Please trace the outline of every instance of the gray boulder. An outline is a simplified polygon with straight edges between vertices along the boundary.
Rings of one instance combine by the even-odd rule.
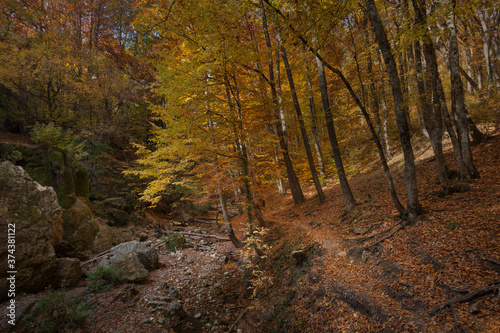
[[[63,234],[62,223],[62,212],[58,200],[57,195],[52,187],[45,187],[36,182],[20,167],[7,161],[0,164],[0,233],[7,238],[9,234],[13,234],[15,224],[15,240],[15,253],[13,247],[9,248],[7,239],[0,245],[0,269],[3,273],[13,270],[18,271],[15,276],[16,294],[23,292],[36,292],[42,290],[50,284],[53,271],[57,264],[57,258],[53,246],[58,243]],[[7,279],[0,279],[0,300],[6,299],[9,287]],[[15,256],[15,267],[8,267],[8,254]]]
[[[158,267],[158,255],[156,249],[152,246],[150,242],[143,242],[132,241],[120,244],[110,249],[110,258],[109,260],[111,264],[115,264],[115,262],[123,258],[128,256],[129,253],[131,253],[138,258],[140,262],[146,269],[150,271]]]
[[[149,276],[149,272],[140,261],[137,256],[132,252],[128,252],[126,255],[119,258],[113,262],[113,266],[117,269],[117,277],[120,282],[124,282],[133,283],[140,282],[144,280]]]

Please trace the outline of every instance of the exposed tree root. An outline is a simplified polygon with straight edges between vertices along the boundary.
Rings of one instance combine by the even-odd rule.
[[[487,288],[477,290],[466,295],[461,297],[451,299],[445,303],[441,305],[432,308],[427,311],[431,316],[436,314],[440,312],[444,309],[453,305],[457,303],[462,303],[469,302],[475,299],[486,295],[491,294],[500,289],[500,281],[496,281],[493,285]]]

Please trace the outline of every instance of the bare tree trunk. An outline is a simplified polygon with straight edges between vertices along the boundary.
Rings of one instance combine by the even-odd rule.
[[[382,59],[379,59],[379,66],[381,74],[381,82],[380,105],[383,111],[382,130],[382,134],[384,145],[386,155],[388,160],[392,159],[390,139],[388,133],[388,117],[389,113],[385,96],[385,90],[383,76],[384,71],[382,65]]]
[[[414,156],[409,133],[409,128],[406,115],[407,113],[407,106],[405,103],[397,69],[396,64],[386,32],[375,4],[373,0],[365,0],[370,20],[374,29],[376,40],[382,52],[393,94],[395,108],[397,121],[405,162],[405,167],[407,194],[408,224],[414,224],[421,210],[420,204],[418,200],[418,191],[416,179],[416,170],[414,160]]]
[[[280,145],[285,163],[289,184],[293,199],[295,204],[300,204],[306,201],[301,188],[299,181],[295,173],[291,159],[288,150],[288,146],[283,133],[281,126],[277,126],[277,132],[280,143]],[[276,120],[282,120],[279,113],[276,86],[274,78],[274,73],[272,55],[272,48],[267,25],[267,19],[265,10],[263,0],[260,0],[260,2],[262,13],[262,20],[268,52],[269,82],[270,80],[271,92],[275,110],[274,111]]]
[[[305,148],[309,166],[310,170],[320,203],[323,203],[326,199],[321,186],[314,162],[314,161],[308,138],[302,113],[297,95],[295,86],[289,62],[287,56],[285,48],[282,43],[279,29],[278,27],[277,40],[277,44],[281,46],[281,52],[287,75],[292,96],[294,106],[297,116],[299,123],[304,146]]]
[[[448,28],[450,33],[449,44],[449,66],[451,82],[452,108],[455,107],[454,115],[462,160],[467,169],[467,173],[462,175],[463,177],[470,178],[479,178],[479,173],[476,168],[473,161],[472,152],[469,139],[468,122],[467,118],[468,114],[465,101],[463,85],[460,75],[459,53],[456,33],[455,20],[455,16],[454,12],[451,12],[447,19]],[[455,0],[450,0],[454,11],[455,5]]]
[[[437,106],[433,108],[427,98],[427,91],[425,82],[430,80],[424,80],[424,78],[420,41],[414,41],[414,53],[415,65],[417,76],[417,86],[419,98],[419,105],[422,110],[423,116],[423,125],[429,135],[430,142],[435,156],[436,165],[438,173],[438,177],[441,184],[447,183],[448,178],[447,173],[447,169],[442,148],[442,120],[441,109]]]
[[[345,172],[336,134],[332,114],[328,97],[326,77],[325,74],[324,66],[320,59],[316,58],[323,107],[325,114],[327,129],[333,154],[335,164],[341,187],[346,205],[346,210],[350,211],[357,205],[353,195]]]
[[[317,123],[316,114],[316,108],[313,95],[311,79],[309,73],[307,73],[306,76],[308,94],[309,110],[311,121],[311,129],[318,162],[319,170],[321,177],[325,177],[325,169],[323,159],[323,155],[321,147],[321,142]]]

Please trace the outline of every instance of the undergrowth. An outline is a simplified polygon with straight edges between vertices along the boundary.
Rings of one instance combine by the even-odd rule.
[[[54,291],[39,300],[34,310],[21,320],[21,325],[27,325],[28,332],[36,332],[47,333],[69,331],[73,331],[84,324],[85,320],[91,314],[91,307],[88,302],[78,297],[71,299],[64,290]]]
[[[117,269],[112,265],[105,266],[100,266],[96,269],[91,272],[87,275],[87,279],[91,281],[90,290],[93,292],[101,292],[107,290],[114,284],[118,282],[118,276]]]

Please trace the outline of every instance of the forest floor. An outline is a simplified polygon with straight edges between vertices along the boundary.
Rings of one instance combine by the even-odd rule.
[[[191,238],[203,246],[171,253],[160,247],[160,261],[164,266],[153,271],[145,282],[133,285],[122,284],[98,293],[88,291],[89,281],[68,292],[91,304],[91,313],[82,327],[71,331],[88,332],[165,332],[165,323],[162,314],[155,306],[155,300],[161,299],[172,286],[177,289],[186,317],[169,332],[382,332],[500,332],[500,296],[498,290],[500,279],[500,136],[498,132],[485,143],[473,147],[474,159],[482,178],[460,185],[456,179],[455,193],[444,193],[437,181],[432,151],[423,145],[417,151],[417,166],[420,200],[424,213],[415,225],[403,227],[389,194],[383,173],[372,163],[364,172],[351,180],[352,190],[359,204],[352,212],[345,214],[342,193],[337,183],[325,186],[326,202],[321,205],[310,190],[306,204],[295,206],[290,196],[267,196],[264,217],[269,227],[261,239],[266,256],[250,263],[247,270],[242,269],[241,262],[245,262],[246,254],[236,249],[228,242]],[[405,202],[405,187],[401,156],[396,156],[390,163],[401,201]],[[217,225],[207,223],[196,223],[181,228],[186,231],[217,234]],[[233,226],[240,237],[246,223],[245,215],[232,219]],[[455,165],[452,153],[449,149],[446,155],[449,167]],[[171,222],[153,216],[163,227],[172,227]],[[439,310],[434,308],[451,300],[458,301]],[[153,241],[153,229],[148,233]]]

